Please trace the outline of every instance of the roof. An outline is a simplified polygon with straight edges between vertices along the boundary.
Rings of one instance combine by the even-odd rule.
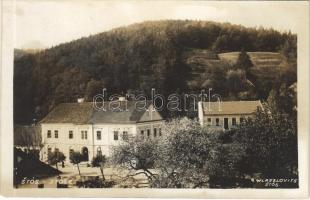
[[[118,122],[125,123],[135,123],[139,122],[142,116],[146,111],[144,110],[140,111],[135,107],[140,107],[144,106],[144,102],[140,104],[138,101],[130,101],[124,102],[126,101],[121,101],[120,104],[121,111],[115,110],[113,110],[113,107],[118,107],[118,103],[114,104],[104,103],[104,107],[106,111],[97,111],[93,112],[93,114],[90,120],[90,123],[120,123]],[[145,107],[147,108],[149,107],[151,103],[150,101],[146,101],[146,103]]]
[[[204,115],[220,115],[245,114],[251,114],[255,113],[258,108],[263,106],[259,100],[257,101],[234,101],[214,102],[202,102],[203,112],[204,110]]]
[[[97,104],[100,109],[95,109],[93,102],[73,103],[64,103],[60,104],[53,109],[40,123],[63,123],[86,124],[114,123],[119,124],[138,123],[143,121],[158,120],[162,120],[161,114],[152,115],[151,119],[143,117],[147,111],[144,109],[136,109],[144,106],[144,102],[138,101],[120,101],[118,102],[105,102],[102,107],[102,104]],[[145,101],[145,108],[149,108],[151,101]],[[116,107],[121,109],[112,109]]]
[[[87,102],[83,103],[62,103],[57,106],[42,120],[41,119],[41,123],[69,123],[84,124],[88,123],[88,122],[91,117],[93,113],[93,104],[90,102]]]

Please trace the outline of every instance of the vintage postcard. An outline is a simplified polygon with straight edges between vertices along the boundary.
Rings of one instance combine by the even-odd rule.
[[[122,197],[211,198],[306,198],[309,191],[309,28],[309,1],[142,1],[48,0],[3,0],[1,6],[1,169],[1,195],[7,196],[60,197]]]

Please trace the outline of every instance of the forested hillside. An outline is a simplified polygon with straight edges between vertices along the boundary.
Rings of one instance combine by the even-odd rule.
[[[101,91],[103,87],[107,88],[109,94],[114,93],[122,94],[128,92],[150,94],[152,88],[165,95],[174,92],[181,94],[187,92],[196,92],[204,88],[212,87],[215,92],[222,95],[224,99],[268,99],[271,91],[273,96],[280,96],[275,92],[281,87],[289,88],[297,80],[296,73],[296,46],[297,36],[290,33],[281,33],[273,29],[253,28],[246,28],[242,26],[204,21],[178,20],[163,20],[146,22],[119,28],[66,43],[32,54],[24,54],[18,53],[14,61],[14,119],[16,123],[30,123],[35,117],[38,121],[43,117],[57,104],[63,102],[74,102],[79,97],[84,97],[88,100]]]

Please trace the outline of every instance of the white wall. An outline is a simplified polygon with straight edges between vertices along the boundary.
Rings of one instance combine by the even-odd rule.
[[[44,146],[41,152],[41,157],[43,161],[47,161],[47,153],[49,147],[53,152],[57,148],[67,157],[66,162],[70,162],[69,158],[70,154],[70,149],[81,152],[83,147],[87,147],[89,154],[89,162],[96,154],[99,146],[103,154],[107,156],[111,156],[112,150],[113,147],[118,145],[123,142],[123,132],[127,131],[129,137],[135,136],[136,134],[140,134],[140,130],[144,130],[146,136],[146,130],[150,129],[151,138],[155,137],[154,136],[154,127],[157,131],[157,138],[159,135],[159,129],[163,123],[163,121],[156,121],[154,122],[146,122],[134,124],[94,124],[96,125],[88,124],[79,125],[73,124],[63,124],[59,123],[51,124],[41,124],[41,128],[42,140]],[[81,131],[87,131],[87,139],[82,139],[81,135]],[[101,140],[97,140],[97,131],[101,131]],[[118,131],[118,140],[114,140],[114,131]],[[73,131],[73,139],[69,139],[69,131]],[[50,129],[52,137],[47,139],[47,133]],[[54,130],[58,130],[58,138],[55,138]]]
[[[123,132],[125,131],[128,133],[129,137],[135,135],[136,133],[136,124],[96,124],[94,125],[93,126],[94,146],[95,154],[94,152],[95,156],[97,152],[97,148],[100,147],[104,155],[111,156],[111,148],[120,144],[123,140],[122,135],[123,137]],[[101,131],[101,140],[97,140],[97,131]],[[114,140],[114,131],[118,131],[118,140]]]
[[[48,147],[53,151],[57,148],[67,157],[66,162],[69,162],[69,153],[70,149],[81,152],[82,147],[88,147],[89,157],[90,159],[93,155],[92,152],[92,125],[90,124],[83,125],[67,124],[41,124],[41,128],[42,140],[44,146],[41,152],[41,156],[43,156],[43,161],[46,161],[47,157]],[[81,131],[87,131],[87,139],[82,139],[81,135]],[[69,131],[73,131],[73,138],[69,140]],[[48,130],[52,131],[51,132],[51,138],[48,138],[47,135]],[[58,132],[58,138],[55,138],[55,130],[59,131]]]
[[[223,128],[224,130],[224,118],[228,118],[228,125],[229,129],[233,128],[232,122],[232,118],[236,118],[236,123],[237,125],[240,124],[240,118],[244,118],[244,119],[254,116],[252,115],[204,115],[203,118],[203,124],[204,126],[208,126],[215,127],[216,125],[216,118],[220,119],[219,120],[219,126]],[[208,118],[211,118],[211,124],[209,123],[208,122]]]
[[[145,139],[146,138],[148,137],[147,134],[147,130],[150,130],[150,137],[151,139],[155,137],[154,134],[154,129],[156,129],[156,137],[159,137],[159,132],[161,131],[161,127],[163,123],[163,121],[158,121],[160,122],[146,123],[141,123],[137,124],[137,133],[140,138],[142,135],[141,131],[143,131]],[[161,133],[162,135],[162,132]]]
[[[204,124],[204,119],[203,121],[204,116],[202,103],[200,100],[198,103],[198,117],[200,125],[203,126]]]

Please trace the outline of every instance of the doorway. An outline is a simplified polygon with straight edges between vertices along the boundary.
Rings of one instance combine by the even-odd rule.
[[[88,155],[88,148],[87,147],[83,147],[82,150],[82,160],[84,161],[88,161],[89,160]]]
[[[224,118],[224,129],[227,130],[228,128],[228,118]]]

